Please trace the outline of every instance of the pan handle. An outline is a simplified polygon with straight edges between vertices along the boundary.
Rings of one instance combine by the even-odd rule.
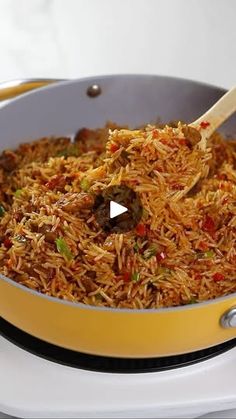
[[[3,101],[8,100],[25,93],[35,89],[43,87],[48,85],[51,84],[63,81],[66,81],[63,79],[23,79],[21,80],[16,80],[4,82],[0,83],[0,102]]]
[[[221,326],[224,328],[236,328],[236,306],[234,306],[226,312],[225,312],[221,318]]]

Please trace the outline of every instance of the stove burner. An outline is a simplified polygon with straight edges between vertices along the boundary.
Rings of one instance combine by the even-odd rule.
[[[19,347],[33,354],[53,362],[76,368],[94,371],[113,373],[139,373],[163,371],[186,366],[203,361],[220,354],[235,347],[236,345],[236,338],[222,344],[206,349],[187,354],[157,358],[139,359],[133,359],[115,358],[91,355],[61,348],[55,345],[47,343],[24,332],[12,325],[0,317],[0,334],[5,338]]]

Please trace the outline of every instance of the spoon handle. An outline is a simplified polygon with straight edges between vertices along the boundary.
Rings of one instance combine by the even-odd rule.
[[[189,125],[195,128],[199,129],[201,127],[206,129],[201,129],[201,134],[202,138],[199,144],[202,149],[206,149],[207,144],[207,140],[216,129],[233,114],[236,110],[236,86],[230,90],[224,95],[206,112],[202,116]]]

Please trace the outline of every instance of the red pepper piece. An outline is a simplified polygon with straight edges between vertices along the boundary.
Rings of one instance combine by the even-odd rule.
[[[217,176],[219,180],[227,180],[227,175],[223,173],[221,174],[220,174]]]
[[[203,221],[202,226],[202,230],[211,234],[215,233],[216,229],[216,226],[214,221],[213,218],[207,215],[206,215],[204,220]]]
[[[164,138],[160,139],[160,142],[165,145],[168,145],[169,144],[169,140]]]
[[[153,139],[157,139],[159,136],[159,132],[157,130],[153,130],[152,133],[152,137]]]
[[[184,138],[180,138],[182,139],[179,139],[179,144],[182,145],[187,145],[188,144],[188,140]]]
[[[199,244],[198,248],[203,251],[207,251],[209,248],[208,244],[206,242],[202,241],[200,241]]]
[[[119,149],[119,146],[117,144],[113,143],[110,145],[110,150],[113,154],[114,153]]]
[[[214,275],[213,273],[213,280],[216,282],[221,281],[225,279],[225,276],[222,274],[218,272],[217,271]]]
[[[136,232],[138,236],[144,237],[146,234],[146,228],[144,224],[141,223],[137,225],[136,228]]]
[[[126,282],[129,282],[131,278],[131,272],[124,272],[122,279]]]
[[[6,248],[9,249],[12,247],[12,242],[8,237],[6,238],[5,239],[3,243]]]
[[[179,183],[175,183],[171,185],[172,187],[172,189],[177,190],[183,190],[184,189],[184,185],[178,184]]]
[[[166,257],[166,254],[163,252],[161,252],[157,254],[156,257],[157,261],[159,262],[163,261]]]
[[[202,121],[200,124],[201,128],[206,129],[209,125],[210,127],[210,123],[206,121]]]

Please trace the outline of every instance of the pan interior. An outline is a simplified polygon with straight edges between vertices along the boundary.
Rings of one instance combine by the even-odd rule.
[[[206,111],[224,93],[223,89],[188,80],[165,77],[145,75],[115,75],[62,82],[56,85],[52,85],[27,94],[9,103],[1,109],[0,114],[1,149],[16,147],[22,141],[29,141],[35,138],[52,135],[56,136],[72,134],[84,126],[91,128],[102,126],[109,120],[114,121],[121,125],[126,124],[133,127],[149,122],[153,122],[159,119],[164,122],[172,120],[183,120],[189,123]],[[232,116],[221,128],[222,132],[227,136],[235,134],[236,128],[236,117]],[[99,96],[91,98],[86,93],[89,87],[95,83],[100,87],[102,92]],[[11,284],[18,285],[14,282],[9,280]],[[198,305],[210,303],[206,302]]]

